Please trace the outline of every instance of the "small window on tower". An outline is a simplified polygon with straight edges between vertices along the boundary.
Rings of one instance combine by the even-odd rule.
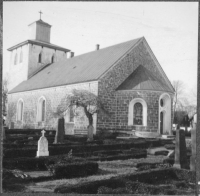
[[[17,63],[17,53],[15,54],[14,65],[18,64]]]
[[[23,60],[23,52],[21,50],[20,57],[20,64]]]
[[[56,62],[56,58],[55,54],[52,56],[51,63],[55,63]]]
[[[40,53],[38,59],[38,63],[42,63],[42,53]]]

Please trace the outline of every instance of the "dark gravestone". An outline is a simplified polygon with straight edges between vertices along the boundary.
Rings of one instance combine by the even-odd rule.
[[[192,150],[192,154],[190,158],[190,170],[195,171],[196,169],[196,163],[195,165],[196,159],[196,122],[195,124],[194,122],[193,127],[191,131],[191,142]]]
[[[93,128],[94,130],[93,126],[90,125],[88,126],[88,130],[87,139],[88,137],[87,141],[93,141]]]
[[[176,135],[175,152],[175,160],[174,167],[179,168],[183,168],[188,169],[187,158],[186,144],[185,139],[185,134],[184,130],[180,129],[182,130],[178,130],[176,131]]]
[[[9,126],[10,129],[14,129],[14,122],[11,122]]]
[[[65,122],[64,118],[60,118],[59,120],[58,118],[58,124],[55,137],[55,143],[54,141],[55,144],[60,143],[62,143],[64,139],[65,131]]]

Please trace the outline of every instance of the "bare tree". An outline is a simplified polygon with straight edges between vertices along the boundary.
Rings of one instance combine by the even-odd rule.
[[[178,107],[180,110],[183,106],[183,97],[184,83],[182,81],[178,80],[177,81],[173,81],[172,84],[174,88],[175,92],[175,93],[173,101],[173,120],[175,117],[175,113]]]
[[[6,116],[7,112],[7,108],[8,94],[8,83],[9,85],[8,75],[6,75],[3,80],[2,89],[2,100],[3,104],[2,102],[3,106],[3,115]]]
[[[107,115],[108,115],[108,113],[105,109],[102,102],[99,97],[92,93],[86,90],[78,90],[74,89],[71,93],[65,96],[61,101],[61,102],[57,108],[57,110],[55,113],[56,116],[61,117],[63,116],[64,112],[70,108],[71,107],[75,106],[75,112],[80,107],[82,107],[86,116],[87,117],[89,122],[89,126],[87,127],[93,127],[93,115],[98,112],[102,112]]]

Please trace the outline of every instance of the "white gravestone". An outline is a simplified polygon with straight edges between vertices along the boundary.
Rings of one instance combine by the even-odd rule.
[[[37,157],[44,156],[49,156],[48,145],[48,141],[46,137],[44,136],[45,132],[44,129],[42,132],[42,136],[40,138],[38,142],[38,146]]]

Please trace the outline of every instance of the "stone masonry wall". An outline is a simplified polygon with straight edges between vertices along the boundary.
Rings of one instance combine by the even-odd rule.
[[[116,120],[117,124],[116,129],[136,130],[136,126],[128,126],[128,113],[129,105],[130,101],[136,98],[140,98],[144,100],[146,102],[147,106],[147,127],[146,131],[155,132],[159,131],[158,130],[159,109],[159,99],[160,95],[164,92],[157,92],[141,91],[138,93],[135,91],[118,91],[117,94],[117,111]]]
[[[154,73],[161,81],[165,83],[165,81],[162,75],[159,71],[154,61],[151,57],[143,42],[139,42],[137,46],[136,46],[123,57],[120,61],[116,63],[117,64],[99,80],[99,85],[98,94],[105,106],[110,115],[106,116],[104,115],[98,114],[98,118],[97,127],[100,129],[113,129],[117,128],[124,129],[131,129],[127,126],[128,124],[128,114],[125,108],[126,106],[128,109],[128,102],[137,95],[133,92],[129,95],[123,94],[123,96],[118,94],[118,93],[115,89],[140,65],[142,65],[150,71]],[[159,93],[146,93],[146,92],[142,95],[146,101],[149,105],[150,108],[148,108],[149,112],[152,112],[152,115],[148,119],[147,125],[149,130],[153,130],[153,131],[157,130],[158,118],[157,108],[157,104]],[[125,99],[126,103],[120,108],[118,101],[123,103]],[[119,97],[119,99],[116,98]]]
[[[73,85],[69,85],[58,87],[30,91],[17,93],[9,94],[8,98],[9,102],[8,107],[8,120],[9,120],[15,123],[15,128],[40,128],[51,129],[55,129],[57,125],[57,119],[59,118],[54,117],[53,113],[57,111],[56,110],[58,106],[61,102],[62,98],[64,98],[66,94],[70,93],[73,89],[81,89],[88,90],[93,93],[97,95],[98,91],[98,82],[90,82],[86,83],[82,83]],[[46,100],[46,115],[45,122],[43,123],[38,123],[36,119],[37,113],[37,109],[38,101],[41,96],[44,96]],[[80,109],[79,115],[75,117],[75,129],[79,129],[83,130],[87,128],[88,124],[88,122],[87,118],[84,114],[82,109]],[[16,117],[17,103],[20,98],[22,98],[24,102],[23,122],[16,122]],[[94,128],[96,128],[96,123],[97,115],[94,115]]]

